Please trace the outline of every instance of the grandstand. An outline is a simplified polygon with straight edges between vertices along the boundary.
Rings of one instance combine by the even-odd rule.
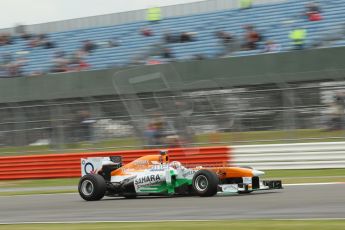
[[[33,48],[28,48],[27,41],[15,37],[13,45],[0,46],[0,54],[7,53],[15,54],[15,57],[25,57],[28,61],[23,69],[25,75],[29,75],[34,72],[49,72],[52,67],[53,56],[56,51],[65,51],[68,55],[81,48],[83,40],[90,40],[98,44],[113,39],[119,39],[120,45],[116,47],[99,47],[84,59],[95,70],[128,65],[135,59],[141,56],[145,57],[153,45],[161,44],[164,33],[197,32],[196,41],[185,43],[163,44],[171,49],[176,61],[189,59],[194,55],[202,55],[207,58],[214,58],[220,51],[219,41],[215,36],[215,32],[220,30],[230,32],[240,39],[244,36],[243,25],[254,25],[263,36],[265,40],[273,40],[282,46],[281,51],[288,51],[292,49],[292,44],[289,38],[289,32],[295,27],[304,27],[308,33],[306,44],[309,48],[315,42],[334,29],[341,28],[345,16],[341,12],[345,11],[345,0],[319,0],[322,10],[323,21],[311,22],[301,16],[308,1],[304,0],[289,0],[281,3],[261,4],[254,5],[254,7],[243,11],[236,9],[221,10],[216,12],[198,14],[187,16],[165,18],[158,23],[152,24],[146,21],[133,22],[120,25],[107,26],[48,33],[49,40],[55,43],[57,47],[53,49]],[[258,50],[238,51],[230,55],[234,56],[254,55],[262,53],[262,43]],[[149,27],[155,34],[150,37],[142,36],[139,31],[142,27]],[[345,46],[345,40],[340,39],[330,45],[335,46]],[[167,61],[158,57],[154,57],[163,62]]]

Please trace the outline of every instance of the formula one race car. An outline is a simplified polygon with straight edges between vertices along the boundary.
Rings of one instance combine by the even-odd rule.
[[[201,167],[187,168],[177,161],[169,162],[167,151],[160,151],[160,154],[143,156],[123,166],[122,165],[122,158],[118,156],[112,157],[98,157],[81,159],[82,173],[78,188],[79,194],[84,200],[91,201],[99,200],[106,196],[121,196],[127,198],[135,198],[139,196],[149,195],[153,196],[170,195],[195,195],[204,197],[216,195],[218,193],[248,193],[258,190],[282,189],[282,184],[280,180],[269,181],[265,180],[262,181],[258,178],[265,173],[248,167]]]

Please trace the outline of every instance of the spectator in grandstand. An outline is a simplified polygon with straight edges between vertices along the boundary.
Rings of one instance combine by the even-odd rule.
[[[310,20],[308,21],[318,21],[322,19],[321,12],[319,4],[313,1],[310,1],[306,6],[305,16]]]
[[[161,55],[162,57],[167,59],[171,59],[175,57],[172,52],[170,48],[164,48],[162,53]]]
[[[81,110],[76,113],[77,114],[72,114],[72,118],[67,126],[69,131],[68,133],[72,142],[84,141],[88,141],[92,139],[92,126],[95,121],[95,120],[91,118],[91,114],[89,111],[85,110]]]
[[[33,37],[34,35],[31,34],[26,32],[26,31],[22,32],[21,32],[19,36],[21,37],[19,38],[23,38],[22,39],[27,41]]]
[[[156,145],[156,141],[157,131],[155,124],[152,122],[150,122],[147,127],[145,131],[144,132],[144,137],[146,138],[146,142],[148,146],[148,148],[152,147],[152,146]]]
[[[229,33],[222,31],[217,31],[219,32],[215,32],[217,33],[215,34],[217,38],[221,40],[223,44],[227,44],[233,40],[233,36]]]
[[[51,41],[48,39],[47,35],[43,34],[39,34],[41,35],[32,35],[28,42],[28,46],[32,48],[38,47],[42,47],[47,49],[54,48],[55,48],[55,44]]]
[[[252,7],[252,4],[253,0],[239,0],[240,4],[240,8],[241,10],[248,9]]]
[[[294,47],[295,50],[300,50],[304,49],[305,45],[305,41],[307,36],[307,32],[306,29],[302,28],[296,28],[292,30],[289,35],[289,38],[292,40]]]
[[[248,25],[244,26],[245,30],[246,30],[245,37],[245,42],[242,46],[243,49],[246,50],[253,50],[257,49],[258,42],[261,41],[261,35],[256,31],[252,25]]]
[[[2,75],[7,76],[21,76],[22,74],[22,67],[26,64],[27,60],[24,58],[20,58],[14,59],[11,54],[12,53],[4,53],[2,56],[1,68],[2,74]]]
[[[33,35],[28,41],[28,45],[30,48],[34,48],[40,45],[40,37],[37,35]]]
[[[217,37],[220,41],[220,44],[222,48],[222,51],[216,56],[223,56],[228,55],[232,52],[236,51],[238,48],[237,39],[231,34],[224,31],[219,31],[215,33],[216,39]]]
[[[187,42],[191,42],[196,40],[196,33],[194,32],[183,32],[179,34],[175,34],[165,33],[163,36],[163,38],[166,43],[176,43],[180,42],[182,43]]]
[[[174,35],[169,33],[165,33],[163,36],[165,42],[168,43],[176,43],[180,41],[179,37],[178,35]]]
[[[79,112],[80,124],[80,137],[82,141],[90,141],[92,138],[92,125],[95,121],[95,120],[91,118],[91,113],[88,111],[81,111]]]
[[[77,71],[77,72],[89,69],[90,68],[90,64],[89,64],[85,61],[83,60],[81,60],[77,63],[68,65],[68,70],[66,70],[70,72],[73,71]]]
[[[320,7],[318,3],[314,1],[312,1],[308,3],[306,7],[306,11],[307,15],[309,13],[321,13]]]
[[[8,67],[8,75],[11,76],[22,76],[23,72],[22,73],[22,68],[27,62],[28,61],[24,58],[17,58],[16,60],[9,63],[7,69]]]
[[[76,70],[78,71],[82,71],[85,70],[90,69],[91,65],[84,60],[82,60],[78,63],[80,64],[78,65]]]
[[[140,31],[141,35],[146,36],[146,37],[153,36],[153,33],[151,29],[146,27],[145,28],[141,28]]]
[[[3,33],[1,34],[0,35],[0,46],[13,44],[13,40],[11,35],[8,33]]]
[[[275,43],[273,40],[270,40],[266,41],[264,49],[264,52],[269,53],[276,52],[278,52],[282,49],[281,48],[280,44]]]
[[[191,42],[196,40],[196,33],[194,32],[182,32],[180,36],[180,42]]]
[[[71,56],[68,63],[68,71],[80,71],[85,70],[90,68],[90,64],[88,64],[84,59],[83,61],[84,53],[81,51],[75,51]]]
[[[156,23],[160,21],[162,19],[161,10],[159,7],[152,7],[147,10],[147,20],[152,23]]]
[[[52,66],[51,72],[56,73],[60,72],[64,72],[68,71],[68,63],[69,63],[65,56],[65,53],[62,51],[57,51],[59,52],[55,52],[53,60],[53,68]]]
[[[93,42],[89,40],[84,40],[86,41],[83,41],[82,51],[86,53],[84,54],[88,54],[95,50],[97,47],[97,45],[93,43]]]
[[[330,116],[327,129],[328,131],[339,130],[344,128],[344,118],[345,100],[345,96],[343,92],[337,92],[334,97],[334,101],[330,104],[329,111],[329,116]]]
[[[151,148],[155,146],[161,146],[165,144],[165,138],[166,136],[164,131],[166,124],[164,123],[166,123],[161,113],[156,113],[153,118],[152,121],[150,121],[144,133],[145,136],[147,140],[148,147]]]
[[[77,64],[81,61],[84,56],[84,53],[82,51],[78,50],[79,51],[74,51],[71,55],[69,59],[69,64]]]
[[[40,44],[43,48],[48,49],[55,48],[55,43],[48,39],[47,35],[45,34],[41,34],[40,36],[39,34],[40,40]]]

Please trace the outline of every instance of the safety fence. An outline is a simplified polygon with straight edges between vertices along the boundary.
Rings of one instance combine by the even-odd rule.
[[[232,146],[232,159],[231,164],[241,165],[242,166],[247,165],[259,169],[300,169],[345,168],[345,142],[322,142],[318,143],[308,143],[286,144],[255,145]]]
[[[42,149],[48,152],[97,151],[109,151],[109,150],[153,148],[171,146],[193,146],[228,145],[262,143],[275,143],[308,142],[317,140],[321,142],[326,140],[345,141],[344,96],[345,81],[308,83],[284,86],[279,85],[238,87],[225,89],[199,90],[184,92],[177,91],[168,85],[157,86],[157,88],[166,88],[172,92],[141,94],[134,90],[130,93],[122,92],[122,96],[114,95],[57,100],[51,101],[45,100],[17,103],[0,103],[0,155],[12,155],[19,151],[24,151],[28,154],[42,153]],[[118,79],[130,79],[131,74],[120,74]],[[129,86],[118,87],[128,92]],[[324,72],[325,75],[337,76],[329,72]],[[345,77],[345,70],[338,74]],[[163,83],[167,79],[159,78]],[[202,87],[206,88],[209,82]]]
[[[157,149],[151,149],[149,150],[137,150],[127,151],[105,152],[79,153],[53,154],[24,156],[0,157],[0,180],[23,179],[59,178],[81,177],[81,172],[80,159],[90,157],[115,156],[122,156],[123,160],[123,163],[127,163],[145,155],[155,154],[159,153]],[[202,148],[181,148],[169,149],[169,156],[171,161],[179,161],[184,164],[189,166],[198,165],[226,165],[229,161],[230,151],[229,147],[204,147]]]

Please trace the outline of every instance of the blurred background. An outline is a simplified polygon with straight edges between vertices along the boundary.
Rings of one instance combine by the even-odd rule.
[[[343,59],[345,52],[345,0],[306,1],[302,0],[219,0],[166,2],[157,0],[134,3],[126,7],[120,3],[114,11],[105,1],[99,2],[107,11],[102,10],[82,13],[67,12],[63,19],[60,14],[52,14],[52,18],[39,17],[0,30],[0,154],[37,153],[97,150],[223,145],[242,145],[272,143],[316,142],[345,140],[344,128],[345,66]],[[45,3],[47,9],[59,7]]]

